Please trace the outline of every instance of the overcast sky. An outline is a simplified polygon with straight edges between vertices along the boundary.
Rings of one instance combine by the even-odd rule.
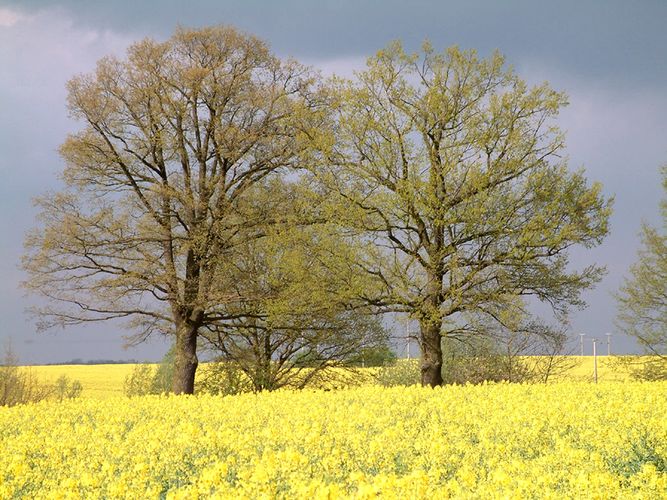
[[[605,193],[616,197],[610,235],[602,246],[590,251],[575,251],[573,260],[576,267],[595,262],[608,266],[608,275],[595,290],[584,295],[590,307],[573,315],[571,334],[603,335],[614,331],[615,304],[611,293],[616,290],[636,255],[641,220],[657,224],[661,192],[658,168],[667,158],[667,1],[461,1],[457,2],[416,0],[286,1],[104,1],[0,0],[0,291],[0,340],[10,338],[23,363],[57,362],[75,358],[160,359],[167,345],[158,340],[131,350],[122,350],[122,331],[113,325],[95,324],[82,328],[38,334],[24,310],[35,298],[25,297],[18,284],[23,278],[19,265],[24,235],[35,223],[31,198],[60,186],[58,176],[64,166],[55,151],[67,134],[78,126],[66,116],[64,83],[75,74],[91,71],[99,58],[109,54],[122,55],[129,44],[144,37],[167,38],[178,25],[191,27],[229,23],[266,39],[278,55],[291,56],[318,67],[327,73],[351,74],[369,56],[393,39],[401,39],[409,49],[415,49],[427,38],[439,49],[455,44],[487,54],[498,48],[524,79],[536,83],[548,80],[556,89],[568,92],[570,102],[557,121],[566,134],[571,168],[585,167],[589,179],[603,182]],[[630,352],[637,346],[617,334],[612,341],[614,351]]]

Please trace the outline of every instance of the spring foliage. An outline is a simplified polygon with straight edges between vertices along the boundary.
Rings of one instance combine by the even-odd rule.
[[[368,59],[367,67],[352,80],[336,80],[332,92],[336,100],[333,133],[320,143],[328,164],[314,173],[338,203],[337,219],[368,242],[366,255],[356,263],[360,271],[375,277],[379,286],[366,292],[367,301],[385,310],[406,312],[420,323],[419,341],[422,353],[422,382],[435,386],[443,382],[439,374],[443,360],[440,344],[441,336],[456,331],[470,330],[471,320],[479,316],[513,327],[524,311],[523,296],[531,295],[548,304],[559,314],[582,304],[579,293],[598,281],[603,271],[598,265],[576,270],[569,266],[568,249],[574,245],[589,247],[599,244],[606,234],[610,205],[597,183],[589,185],[583,173],[568,170],[563,134],[554,123],[560,109],[568,103],[565,95],[544,84],[531,87],[507,66],[499,53],[483,60],[475,51],[464,51],[454,47],[439,53],[426,43],[420,54],[409,54],[396,42]]]
[[[308,104],[304,101],[314,83],[308,71],[293,61],[282,61],[273,56],[263,41],[229,27],[217,27],[198,30],[180,29],[165,43],[147,39],[132,45],[124,59],[109,57],[100,60],[94,73],[74,77],[67,86],[70,115],[84,124],[81,130],[69,136],[59,149],[66,165],[63,175],[66,188],[38,199],[41,226],[27,237],[24,265],[28,274],[27,288],[48,298],[47,304],[37,309],[42,327],[111,319],[126,319],[136,342],[155,332],[175,334],[174,392],[192,392],[197,364],[196,348],[199,331],[226,316],[223,304],[244,299],[233,291],[216,288],[220,265],[228,262],[230,252],[243,242],[261,236],[263,224],[283,216],[271,212],[272,205],[256,206],[248,193],[278,172],[294,166],[301,146],[296,121]]]
[[[377,53],[354,79],[326,84],[312,71],[294,61],[278,59],[261,40],[227,26],[179,31],[164,43],[148,39],[131,45],[125,58],[104,57],[93,73],[73,78],[68,85],[68,109],[84,126],[62,143],[65,189],[38,199],[40,226],[26,238],[26,287],[49,300],[36,310],[42,327],[115,319],[126,320],[137,343],[158,332],[175,335],[174,393],[193,393],[199,340],[203,337],[251,376],[258,389],[280,387],[303,354],[326,365],[353,357],[356,351],[382,344],[378,327],[356,312],[404,312],[419,321],[423,384],[441,385],[442,335],[468,329],[479,315],[513,328],[524,311],[523,296],[534,295],[560,313],[582,303],[578,294],[598,281],[603,271],[598,265],[574,271],[568,264],[568,250],[572,245],[595,246],[606,236],[610,204],[597,184],[589,185],[582,172],[571,172],[564,157],[564,136],[553,123],[567,98],[547,84],[529,87],[497,53],[486,59],[454,47],[439,54],[426,43],[421,54],[407,54],[398,42]]]
[[[662,168],[663,184],[665,196],[661,204],[662,220],[662,230],[643,224],[641,234],[642,246],[639,253],[637,262],[630,268],[630,275],[623,284],[617,297],[619,309],[618,324],[624,333],[636,338],[647,350],[662,357],[662,360],[656,360],[655,368],[667,377],[667,166]]]

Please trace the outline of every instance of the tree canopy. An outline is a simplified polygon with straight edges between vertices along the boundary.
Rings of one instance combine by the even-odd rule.
[[[630,275],[624,281],[617,296],[618,308],[617,324],[624,333],[638,340],[640,344],[653,353],[667,359],[667,165],[661,169],[665,198],[661,201],[662,230],[643,223],[641,231],[641,247],[638,254],[638,260],[630,269]]]
[[[302,146],[298,121],[313,109],[314,77],[307,69],[293,61],[282,61],[272,55],[264,42],[230,27],[215,27],[198,30],[180,29],[165,43],[147,39],[130,46],[125,59],[103,58],[94,73],[75,77],[67,84],[70,114],[84,124],[82,130],[69,136],[59,150],[66,164],[64,174],[65,190],[39,198],[41,227],[27,238],[24,265],[30,276],[26,287],[47,297],[51,302],[38,310],[44,327],[116,318],[128,319],[138,341],[154,332],[173,333],[176,339],[174,393],[192,393],[197,362],[197,337],[202,327],[220,320],[220,305],[237,299],[235,292],[214,286],[217,267],[235,247],[261,235],[266,224],[274,221],[270,203],[260,208],[248,198],[251,188],[283,170],[295,166]]]
[[[313,172],[340,207],[335,217],[367,243],[367,250],[357,265],[360,270],[374,276],[378,284],[364,298],[380,310],[403,311],[419,321],[423,384],[442,384],[442,335],[466,330],[467,315],[486,315],[504,324],[517,319],[524,309],[523,297],[531,295],[550,304],[556,312],[564,313],[571,305],[580,305],[579,292],[597,282],[603,270],[595,265],[578,271],[569,268],[567,250],[574,245],[592,246],[600,243],[606,234],[611,202],[602,196],[600,184],[588,185],[582,173],[569,171],[564,155],[564,136],[552,122],[566,102],[565,95],[551,89],[547,83],[531,87],[506,66],[503,57],[497,53],[483,60],[474,52],[453,47],[440,54],[426,44],[420,54],[409,54],[396,42],[368,60],[367,68],[351,80],[336,79],[332,92],[335,101],[330,137],[323,133],[319,140],[325,166]]]

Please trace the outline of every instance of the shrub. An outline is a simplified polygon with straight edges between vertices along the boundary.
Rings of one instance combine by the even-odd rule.
[[[80,381],[71,380],[65,375],[58,378],[54,384],[45,384],[40,382],[32,373],[29,368],[18,367],[18,359],[9,343],[5,347],[4,355],[0,364],[0,406],[12,406],[36,402],[50,398],[60,401],[77,397],[81,394],[82,388]]]
[[[129,397],[146,395],[151,394],[162,394],[171,392],[174,367],[174,348],[172,347],[165,355],[157,367],[147,364],[141,364],[135,365],[130,373],[126,377],[124,383],[124,394]]]
[[[655,381],[662,380],[667,380],[667,358],[658,356],[653,356],[648,360],[639,368],[632,371],[632,377],[639,380]]]
[[[387,387],[403,385],[401,386],[407,386],[419,384],[421,380],[420,368],[418,360],[405,360],[401,359],[380,368],[375,375],[377,382],[381,385]]]
[[[667,357],[653,355],[655,356],[613,356],[612,365],[620,371],[626,372],[630,374],[630,378],[634,380],[652,381],[667,380]]]
[[[13,406],[26,403],[35,402],[48,398],[51,392],[50,387],[40,384],[36,377],[27,369],[11,366],[4,365],[0,367],[0,406]]]
[[[151,393],[153,379],[154,377],[154,370],[152,366],[147,364],[139,364],[134,366],[131,372],[125,377],[124,384],[124,394],[129,397],[146,395]]]
[[[165,355],[158,366],[156,368],[153,374],[150,385],[150,394],[162,394],[171,392],[173,378],[175,358],[175,352],[173,346]]]
[[[224,361],[215,361],[208,363],[202,367],[201,377],[197,384],[197,392],[215,395],[231,395],[252,391],[252,385],[250,381],[243,371],[232,362]]]
[[[349,360],[348,364],[352,366],[365,367],[380,367],[392,364],[396,361],[397,357],[388,344],[377,345],[379,346],[361,348],[358,353]]]

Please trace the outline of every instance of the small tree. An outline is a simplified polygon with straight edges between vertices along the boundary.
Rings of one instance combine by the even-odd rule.
[[[627,356],[616,356],[609,362],[612,369],[621,373],[627,373],[632,379],[650,381],[663,380],[667,380],[667,359],[663,356],[636,356],[631,355]]]
[[[227,318],[209,326],[203,335],[220,361],[237,367],[245,373],[256,391],[271,390],[286,386],[301,388],[327,377],[333,367],[348,367],[356,364],[364,349],[376,349],[386,344],[387,336],[378,318],[370,314],[370,309],[356,298],[368,284],[367,276],[356,274],[351,264],[356,251],[339,236],[337,226],[329,224],[308,224],[274,228],[262,238],[237,247],[239,254],[231,260],[234,264],[219,275],[218,286],[235,291],[243,300],[229,300],[219,306],[220,316]],[[279,189],[270,192],[277,197]]]
[[[577,360],[570,356],[574,353],[568,347],[568,338],[564,328],[555,328],[538,320],[528,317],[516,324],[509,326],[496,322],[488,326],[488,332],[496,346],[500,359],[501,371],[504,380],[511,382],[541,382],[546,383],[551,379],[565,374],[577,365]]]
[[[54,398],[58,401],[62,401],[68,399],[73,399],[79,397],[83,389],[82,384],[77,380],[72,380],[66,375],[60,375],[53,385]]]
[[[418,360],[414,359],[396,359],[393,363],[380,367],[374,377],[378,384],[386,387],[397,386],[408,386],[420,384],[420,369]]]
[[[363,349],[377,347],[385,343],[387,336],[378,318],[370,314],[372,310],[357,297],[373,283],[371,279],[355,271],[353,263],[360,249],[344,238],[338,225],[327,221],[320,211],[323,201],[313,191],[307,181],[287,183],[277,179],[253,187],[255,208],[248,207],[246,211],[258,210],[255,218],[262,220],[265,207],[284,222],[266,228],[261,238],[246,241],[230,251],[230,258],[218,264],[213,287],[233,292],[213,310],[219,319],[205,328],[201,334],[217,359],[242,370],[257,390],[271,390],[286,386],[300,388],[331,376],[333,367],[349,367]]]
[[[617,295],[618,310],[617,325],[626,334],[638,340],[641,345],[653,354],[661,357],[651,371],[655,373],[664,372],[667,365],[667,196],[661,202],[663,226],[661,231],[646,224],[642,225],[641,238],[642,246],[639,251],[638,261],[630,268],[630,277],[626,278]],[[667,165],[661,169],[663,187],[667,195]]]

